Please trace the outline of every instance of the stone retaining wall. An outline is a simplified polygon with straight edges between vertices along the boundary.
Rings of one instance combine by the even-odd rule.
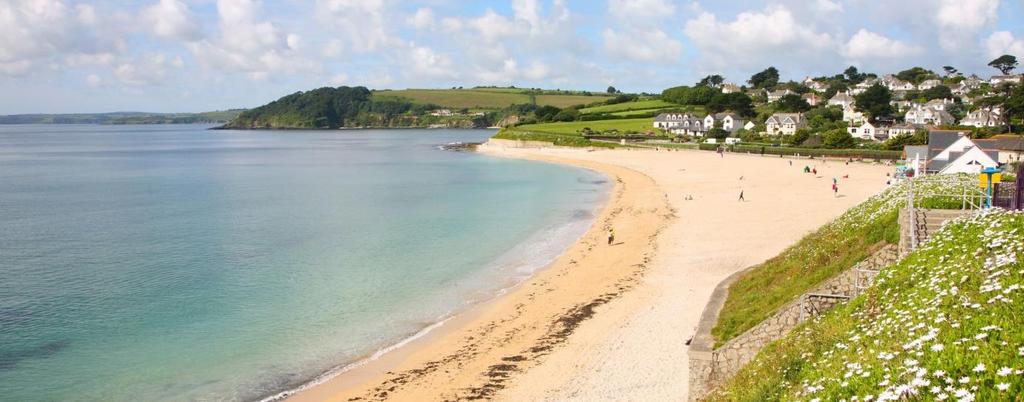
[[[712,389],[730,378],[752,359],[766,344],[781,338],[800,323],[829,311],[837,305],[858,294],[869,285],[880,269],[898,261],[898,246],[886,245],[863,261],[816,286],[792,302],[778,309],[775,314],[716,349],[710,331],[715,324],[729,287],[743,272],[732,275],[716,287],[709,304],[702,315],[698,330],[691,343],[689,351],[689,400],[697,400]]]

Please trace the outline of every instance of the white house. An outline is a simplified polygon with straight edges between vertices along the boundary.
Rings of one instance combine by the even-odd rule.
[[[852,106],[856,103],[854,99],[848,92],[837,92],[833,97],[828,100],[828,106],[839,106],[843,107]]]
[[[431,116],[449,117],[454,115],[454,114],[451,110],[447,109],[437,109],[430,112]]]
[[[802,84],[811,89],[815,91],[822,92],[826,91],[828,89],[828,85],[826,83],[820,82],[810,77],[806,77]]]
[[[856,111],[854,107],[851,105],[843,108],[843,121],[847,122],[851,126],[862,122],[866,120],[865,116],[862,112]]]
[[[978,174],[983,168],[998,167],[999,151],[995,149],[986,149],[976,143],[964,132],[943,131],[938,130],[929,132],[929,153],[930,157],[927,166],[927,171],[936,172],[941,174],[968,173]]]
[[[905,122],[909,124],[921,124],[944,125],[948,125],[955,124],[955,118],[950,114],[943,110],[938,110],[926,107],[916,106],[906,112],[905,116]]]
[[[1000,75],[992,76],[989,81],[990,85],[995,86],[1005,83],[1018,84],[1024,81],[1024,75],[1017,74],[1019,75]]]
[[[876,126],[869,122],[865,122],[859,126],[852,126],[847,129],[850,135],[856,138],[881,142],[889,138],[889,132],[886,127]]]
[[[857,95],[864,92],[869,88],[877,83],[879,81],[876,79],[869,79],[857,84],[849,90],[849,95]]]
[[[788,89],[784,89],[778,90],[768,92],[767,97],[768,102],[771,103],[777,101],[783,97],[787,95],[797,94],[793,91]]]
[[[997,108],[980,108],[969,113],[960,123],[961,125],[979,127],[995,127],[1004,125],[1005,122],[1000,108],[996,107]]]
[[[674,127],[683,125],[684,122],[689,122],[695,119],[702,120],[689,113],[661,113],[655,117],[653,125],[656,128],[665,129],[669,129]]]
[[[917,85],[917,90],[925,90],[933,88],[942,84],[941,80],[935,79],[928,79]]]
[[[934,99],[927,102],[924,106],[930,108],[937,110],[947,110],[947,108],[955,103],[954,99],[948,98],[943,99]]]
[[[740,86],[737,85],[732,83],[725,83],[721,85],[721,89],[722,93],[738,93],[742,91]]]
[[[732,133],[743,127],[745,122],[739,115],[732,113],[718,113],[713,115],[709,113],[704,119],[704,126],[708,128],[708,130],[715,127],[717,122],[721,128]]]
[[[904,91],[913,90],[917,87],[912,83],[902,80],[892,75],[888,75],[883,78],[882,85],[893,91]]]
[[[800,96],[805,101],[811,106],[816,106],[823,101],[822,97],[814,93],[807,93]]]
[[[767,119],[765,123],[766,127],[766,133],[770,135],[793,135],[798,129],[806,127],[807,123],[802,113],[775,113]]]
[[[894,125],[888,128],[889,136],[891,138],[903,135],[912,135],[919,129],[923,129],[925,126],[919,126],[911,124],[903,124],[899,125]]]

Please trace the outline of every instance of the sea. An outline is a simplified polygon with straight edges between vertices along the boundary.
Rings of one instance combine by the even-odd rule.
[[[248,131],[211,130],[209,125],[0,125],[0,401],[261,401],[335,374],[394,347],[475,304],[493,298],[547,264],[583,234],[592,223],[611,186],[603,175],[579,168],[440,149],[444,143],[485,141],[494,130],[414,130]]]

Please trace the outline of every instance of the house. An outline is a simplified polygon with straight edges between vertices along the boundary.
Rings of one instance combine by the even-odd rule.
[[[783,97],[787,95],[792,95],[797,93],[793,91],[788,89],[783,89],[781,90],[777,90],[768,92],[767,97],[768,102],[771,103],[777,101]]]
[[[855,104],[855,99],[850,95],[849,91],[845,92],[837,92],[833,97],[828,100],[828,106],[839,106],[843,107],[852,106]]]
[[[662,113],[656,116],[653,124],[654,128],[667,129],[682,125],[685,122],[695,119],[693,115],[689,113]]]
[[[1006,134],[1002,135],[998,135],[986,140],[976,140],[976,142],[990,141],[994,143],[993,147],[999,151],[999,163],[1014,163],[1024,161],[1024,135]],[[980,145],[985,148],[984,144]]]
[[[960,122],[960,125],[979,127],[993,127],[1002,126],[1006,123],[999,107],[992,108],[984,107],[971,112]]]
[[[850,125],[860,124],[862,122],[866,120],[866,119],[863,113],[855,110],[855,109],[851,104],[843,108],[843,121],[847,122]]]
[[[822,97],[814,93],[806,93],[800,97],[807,102],[811,106],[816,106],[823,101]]]
[[[815,91],[822,92],[826,91],[828,89],[828,85],[826,83],[820,82],[808,76],[802,83],[809,88]]]
[[[664,113],[657,116],[654,123],[656,128],[666,129],[671,133],[678,135],[686,135],[703,137],[709,129],[704,124],[704,120],[689,113]]]
[[[887,140],[889,137],[889,132],[887,128],[882,126],[876,126],[866,121],[859,126],[852,126],[847,128],[848,133],[855,138],[866,140],[878,141],[879,142]]]
[[[906,100],[893,100],[891,101],[890,102],[890,106],[891,105],[902,111],[903,110],[909,109],[913,104],[914,106],[914,102]]]
[[[933,88],[942,84],[941,80],[935,79],[928,79],[917,85],[917,89],[922,91],[927,90]]]
[[[924,106],[936,110],[947,110],[947,108],[955,103],[953,99],[934,99],[927,102]]]
[[[905,122],[911,124],[951,125],[955,123],[955,118],[949,113],[944,110],[938,110],[918,105],[907,111],[905,115]]]
[[[454,115],[454,114],[451,110],[447,109],[437,109],[430,112],[430,115],[434,116],[445,117],[450,117]]]
[[[879,82],[877,79],[868,79],[862,82],[855,85],[849,92],[852,95],[857,95],[865,91],[872,86]]]
[[[721,89],[722,93],[738,93],[742,92],[742,91],[741,87],[735,84],[731,83],[726,83],[721,85]]]
[[[704,117],[704,126],[708,128],[708,130],[717,126],[731,133],[733,133],[744,126],[745,121],[738,115],[733,113],[718,113],[714,115],[710,114]]]
[[[989,82],[993,87],[999,85],[1006,83],[1014,84],[1018,84],[1024,81],[1024,75],[1017,74],[1019,75],[1000,75],[992,76]]]
[[[944,174],[961,173],[979,173],[983,168],[998,167],[999,153],[992,143],[986,142],[979,144],[970,139],[965,131],[933,130],[929,132],[928,151],[928,160],[925,168],[927,172]]]
[[[770,135],[793,135],[798,129],[807,127],[807,122],[802,113],[775,113],[767,119],[765,123],[766,127],[766,133]]]
[[[751,121],[748,121],[747,123],[743,125],[743,128],[747,130],[753,130],[755,127],[756,129],[756,124]]]
[[[918,130],[926,128],[922,125],[906,124],[902,124],[900,125],[894,125],[888,128],[889,136],[891,138],[903,135],[912,135]]]
[[[904,91],[913,90],[917,87],[912,83],[902,80],[892,75],[886,75],[882,81],[882,85],[893,91]]]

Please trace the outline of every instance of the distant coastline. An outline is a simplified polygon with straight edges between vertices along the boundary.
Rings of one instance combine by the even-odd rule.
[[[132,112],[84,113],[56,114],[26,114],[0,115],[0,125],[33,124],[90,124],[113,125],[142,124],[225,124],[236,118],[245,109],[229,109],[231,110],[191,113],[166,113]]]

